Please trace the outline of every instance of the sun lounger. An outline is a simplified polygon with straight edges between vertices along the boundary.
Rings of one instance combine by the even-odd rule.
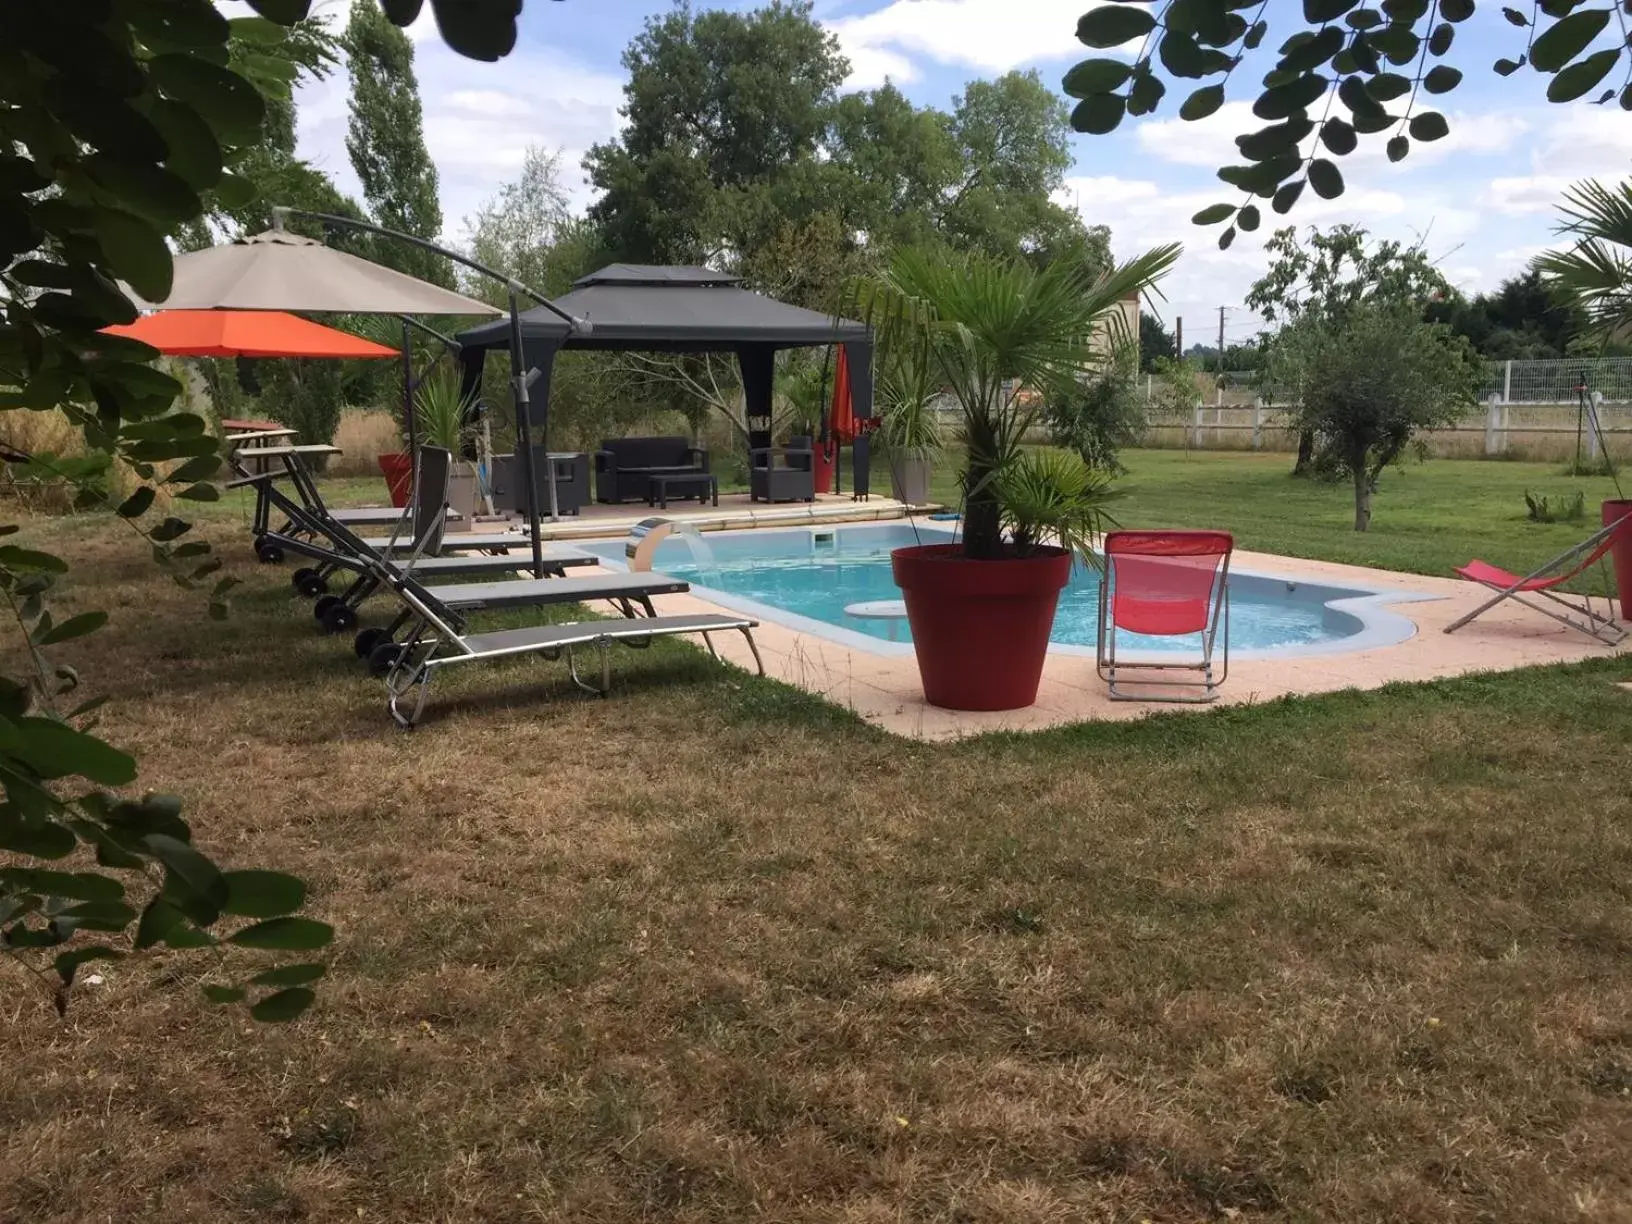
[[[1476,558],[1454,572],[1495,592],[1494,596],[1445,628],[1444,632],[1453,633],[1496,606],[1510,599],[1584,634],[1605,645],[1616,646],[1628,637],[1628,630],[1615,621],[1612,601],[1606,598],[1607,614],[1595,610],[1591,594],[1574,596],[1559,589],[1605,559],[1623,531],[1632,533],[1632,516],[1614,521],[1528,575],[1517,575]],[[1545,603],[1530,599],[1526,595],[1536,596]]]
[[[760,675],[764,675],[764,666],[752,633],[758,622],[746,617],[720,614],[651,617],[545,625],[473,634],[463,634],[461,624],[443,618],[433,606],[414,601],[420,619],[409,639],[402,644],[385,677],[388,710],[398,725],[410,730],[421,716],[434,675],[449,666],[529,655],[555,659],[565,655],[573,682],[587,691],[605,697],[610,691],[610,648],[615,642],[642,649],[660,637],[700,634],[712,656],[718,658],[711,635],[717,632],[739,631],[748,643]],[[576,650],[591,645],[599,655],[600,683],[587,682],[579,672]]]

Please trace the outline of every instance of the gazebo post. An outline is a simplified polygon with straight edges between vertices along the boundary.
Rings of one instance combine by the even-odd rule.
[[[539,528],[540,519],[532,457],[529,400],[530,371],[525,368],[516,288],[512,285],[508,291],[510,338],[511,381],[517,424],[517,446],[516,461],[523,481],[524,501],[527,510],[534,577],[543,577],[542,549]],[[553,478],[551,484],[552,518],[555,510],[555,492]]]

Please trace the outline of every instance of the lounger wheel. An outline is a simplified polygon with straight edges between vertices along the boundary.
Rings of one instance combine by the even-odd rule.
[[[354,650],[357,656],[365,661],[369,660],[375,648],[384,643],[391,641],[391,636],[383,629],[376,627],[370,627],[359,632],[354,639]]]
[[[375,645],[367,658],[370,673],[377,676],[383,676],[390,672],[401,653],[402,645],[390,640]]]
[[[339,596],[330,594],[322,594],[316,598],[313,608],[314,618],[322,622],[329,609],[343,602]]]
[[[336,633],[356,628],[357,622],[357,613],[352,607],[337,599],[336,602],[326,608],[320,618],[325,632]]]
[[[302,567],[291,574],[291,583],[295,590],[302,595],[312,599],[328,592],[328,583],[321,573],[310,567]]]
[[[256,545],[255,549],[257,557],[263,564],[275,564],[284,561],[284,551],[277,545],[263,542]]]

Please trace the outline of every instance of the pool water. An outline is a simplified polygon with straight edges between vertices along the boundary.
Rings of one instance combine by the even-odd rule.
[[[913,544],[950,542],[950,533],[904,524],[823,529],[759,530],[668,537],[657,546],[652,568],[692,583],[704,598],[716,591],[731,605],[755,612],[754,604],[885,642],[911,642],[906,621],[848,616],[848,605],[903,598],[891,575],[890,551]],[[1372,597],[1374,592],[1232,572],[1230,583],[1229,644],[1232,651],[1276,652],[1340,642],[1367,628],[1360,616],[1328,605],[1345,600]],[[1079,563],[1061,596],[1050,641],[1058,647],[1092,648],[1096,642],[1100,575],[1094,568]],[[1169,638],[1120,633],[1118,650],[1195,651],[1197,636]],[[624,555],[622,542],[579,545],[621,567]]]

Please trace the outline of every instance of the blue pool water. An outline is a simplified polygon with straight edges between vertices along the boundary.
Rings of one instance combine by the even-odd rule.
[[[653,569],[691,582],[705,598],[716,592],[724,603],[798,626],[800,617],[881,642],[910,643],[906,621],[858,618],[844,611],[852,604],[902,599],[891,573],[890,550],[912,544],[949,542],[953,537],[946,531],[901,523],[830,528],[721,532],[689,537],[672,536],[658,544]],[[1278,652],[1347,648],[1347,640],[1366,634],[1366,644],[1379,644],[1373,622],[1379,619],[1401,622],[1384,628],[1391,641],[1410,636],[1411,622],[1386,614],[1359,615],[1363,609],[1330,605],[1371,600],[1376,592],[1236,572],[1231,574],[1229,640],[1231,651]],[[1051,640],[1057,648],[1092,648],[1096,640],[1100,575],[1093,568],[1079,563],[1060,599]],[[1195,650],[1196,637],[1154,638],[1125,633],[1118,636],[1119,649],[1159,651]],[[589,542],[578,546],[621,568],[625,556],[623,542]]]

